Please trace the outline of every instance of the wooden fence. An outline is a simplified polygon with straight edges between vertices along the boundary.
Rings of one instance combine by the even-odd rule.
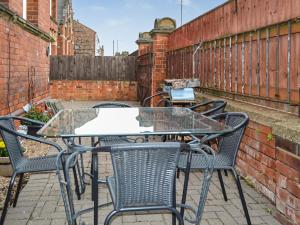
[[[274,108],[277,108],[297,114],[300,114],[300,68],[299,64],[300,56],[299,52],[300,44],[300,24],[298,20],[288,20],[288,21],[261,28],[214,39],[206,41],[180,49],[170,50],[167,54],[167,74],[168,78],[199,78],[201,82],[201,88],[214,93],[218,92],[220,94],[235,98],[238,96],[242,99]]]
[[[141,104],[145,98],[151,95],[152,72],[153,62],[153,54],[151,53],[147,53],[149,54],[142,55],[137,58],[137,91],[138,99],[140,100]]]
[[[135,66],[136,68],[136,57],[132,56],[118,56],[114,57],[106,56],[102,57],[98,56],[52,56],[50,64],[50,80],[103,80],[126,81],[136,81]]]

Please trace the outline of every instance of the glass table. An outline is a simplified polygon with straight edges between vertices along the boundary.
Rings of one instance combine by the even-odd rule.
[[[129,136],[167,135],[177,135],[181,136],[214,135],[230,132],[231,128],[225,125],[191,110],[186,108],[174,107],[155,108],[145,107],[140,108],[124,108],[72,109],[62,110],[47,122],[42,129],[38,130],[38,135],[46,137],[60,137],[64,138],[73,137]],[[98,224],[98,166],[95,166],[93,172],[92,189],[94,204],[94,224]],[[184,190],[187,190],[187,185],[189,177],[189,173],[187,171],[184,184]],[[92,163],[96,162],[98,165],[97,154],[93,154]]]
[[[225,126],[225,125],[186,108],[173,107],[167,108],[156,108],[144,107],[142,108],[110,108],[88,109],[72,109],[62,110],[47,122],[42,129],[39,130],[37,134],[46,137],[88,137],[111,136],[132,136],[159,135],[170,135],[174,134],[179,135],[198,135],[223,133],[229,131],[230,127]]]

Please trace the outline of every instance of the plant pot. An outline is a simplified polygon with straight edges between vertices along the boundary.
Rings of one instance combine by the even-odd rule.
[[[36,134],[37,132],[38,131],[43,127],[40,125],[32,125],[28,124],[26,125],[27,127],[27,134],[30,135],[35,136],[39,136]]]
[[[9,157],[0,157],[0,176],[9,177],[11,177],[13,173],[13,170]]]

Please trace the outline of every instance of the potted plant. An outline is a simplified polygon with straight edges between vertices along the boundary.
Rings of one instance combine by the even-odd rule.
[[[0,143],[0,176],[8,177],[12,176],[13,171],[11,163],[9,157],[8,150],[7,152],[6,147],[4,141],[1,140]]]
[[[43,123],[47,123],[50,118],[49,113],[36,106],[32,106],[32,107],[29,111],[25,113],[24,117],[30,119],[42,122]],[[23,121],[22,124],[27,126],[27,134],[35,136],[37,131],[44,125],[28,122]]]

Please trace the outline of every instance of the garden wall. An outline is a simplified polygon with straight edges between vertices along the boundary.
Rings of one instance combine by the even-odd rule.
[[[88,100],[109,101],[113,100],[124,101],[137,101],[137,84],[135,74],[135,69],[136,57],[130,56],[123,57],[121,56],[112,57],[108,56],[107,57],[97,56],[51,56],[50,83],[50,95],[52,98],[66,100]]]
[[[112,101],[114,100],[119,101],[137,101],[137,81],[98,81],[70,80],[55,80],[50,82],[50,94],[51,98],[65,100],[79,100]]]

